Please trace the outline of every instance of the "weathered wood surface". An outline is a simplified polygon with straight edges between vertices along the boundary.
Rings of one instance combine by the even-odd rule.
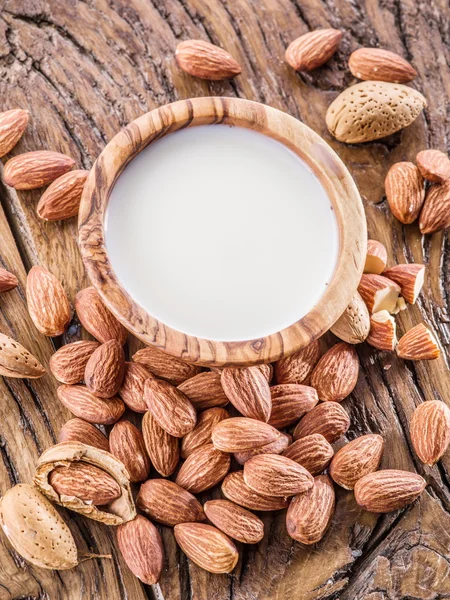
[[[336,516],[326,538],[316,547],[304,548],[289,539],[284,529],[284,515],[264,516],[268,535],[258,546],[244,548],[234,576],[211,576],[188,562],[175,545],[171,530],[162,529],[167,558],[162,581],[153,591],[140,585],[119,559],[113,545],[114,531],[66,513],[81,548],[112,554],[112,560],[89,561],[72,571],[56,574],[25,565],[0,536],[0,599],[143,599],[147,597],[211,599],[305,599],[324,598],[390,600],[401,598],[428,600],[450,596],[450,453],[435,468],[422,467],[411,450],[407,423],[416,404],[437,397],[449,403],[448,238],[442,232],[424,240],[415,226],[403,227],[390,215],[383,197],[383,177],[393,161],[413,159],[418,150],[428,147],[446,148],[449,129],[447,110],[450,94],[449,58],[450,10],[447,0],[353,0],[147,0],[93,0],[86,2],[52,0],[0,0],[0,111],[18,106],[31,110],[32,124],[14,153],[45,148],[71,153],[80,167],[88,168],[108,140],[124,125],[144,112],[172,100],[203,95],[239,96],[271,104],[299,118],[328,140],[348,165],[364,197],[370,235],[387,244],[390,262],[407,260],[426,261],[429,270],[419,304],[399,316],[400,332],[423,319],[435,329],[444,349],[443,358],[432,363],[409,364],[363,345],[358,350],[362,367],[357,389],[345,403],[353,418],[349,438],[370,431],[379,432],[388,440],[382,466],[416,470],[427,478],[429,486],[419,501],[402,512],[380,517],[364,513],[356,505],[350,492],[339,492]],[[429,107],[412,127],[384,141],[349,148],[330,139],[323,119],[328,104],[352,79],[345,62],[351,50],[361,45],[381,45],[410,59],[420,74],[414,85],[427,96]],[[62,280],[71,298],[86,282],[76,244],[76,219],[60,224],[44,223],[34,214],[39,192],[17,193],[1,188],[1,199],[6,215],[0,213],[0,264],[19,274],[22,286],[0,297],[0,330],[18,338],[46,364],[52,350],[50,342],[39,335],[27,316],[23,298],[24,271],[33,264],[44,264]],[[53,441],[68,412],[58,404],[51,376],[31,382],[0,379],[0,493],[16,481],[29,481],[37,455]],[[177,69],[172,55],[178,40],[196,36],[222,45],[242,63],[243,73],[231,83],[210,83],[194,80]],[[337,27],[346,32],[340,51],[329,65],[310,75],[296,75],[283,62],[284,49],[295,36],[323,25]],[[67,337],[75,338],[80,334],[75,322]]]

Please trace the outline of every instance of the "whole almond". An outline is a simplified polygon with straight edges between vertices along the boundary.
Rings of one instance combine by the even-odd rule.
[[[66,330],[71,319],[71,311],[69,302],[66,294],[61,284],[56,277],[43,267],[35,266],[29,272],[27,278],[26,296],[29,313],[37,329],[46,336],[57,336],[62,334]]]
[[[131,482],[138,482],[145,481],[148,477],[150,470],[150,460],[147,454],[142,434],[138,428],[130,422],[126,420],[119,420],[113,427],[109,435],[110,452],[123,463],[129,475]]]
[[[0,333],[0,375],[5,377],[33,379],[41,377],[47,372],[40,363],[29,351],[16,341],[3,333]]]
[[[164,352],[153,346],[149,346],[140,350],[133,355],[132,360],[143,365],[148,370],[157,378],[163,379],[176,386],[193,377],[201,371],[200,367],[185,362]]]
[[[285,54],[285,60],[292,68],[298,71],[311,71],[321,66],[325,63],[333,56],[337,49],[342,38],[342,32],[335,29],[327,28],[329,29],[320,29],[306,33],[294,40],[288,47]]]
[[[339,402],[348,396],[353,390],[357,382],[359,370],[359,361],[354,347],[346,343],[342,342],[335,345],[324,354],[316,366],[311,377],[311,384],[317,391],[319,399],[325,401],[332,401]]]
[[[300,420],[294,431],[294,440],[296,440],[317,433],[321,434],[330,443],[334,442],[346,433],[350,425],[350,420],[348,414],[342,406],[335,402],[326,402],[317,405]]]
[[[413,263],[407,264],[400,264],[390,268],[384,272],[384,276],[395,282],[400,286],[402,297],[409,303],[414,304],[423,286],[425,271],[425,265]]]
[[[258,493],[264,495],[285,497],[301,493],[313,486],[313,478],[309,472],[303,467],[294,461],[284,456],[273,454],[262,454],[252,458],[245,463],[244,468],[244,481],[249,487]]]
[[[286,517],[286,526],[288,534],[297,541],[307,545],[315,544],[321,540],[325,533],[333,516],[335,504],[335,495],[332,482],[327,475],[320,475],[314,479],[314,485],[304,493],[295,496],[292,500],[289,506]]]
[[[102,343],[114,339],[118,341],[123,345],[126,341],[127,337],[127,331],[104,305],[97,291],[93,287],[89,287],[82,290],[76,295],[75,306],[78,317],[83,327],[94,337]]]
[[[205,519],[205,515],[202,506],[195,497],[189,492],[175,483],[165,479],[151,479],[141,485],[137,498],[137,504],[140,509],[147,514],[154,520],[165,525],[173,526],[179,523],[201,521]]]
[[[289,503],[288,499],[284,497],[268,496],[256,493],[255,491],[248,487],[244,480],[243,471],[238,471],[227,474],[222,484],[221,489],[225,497],[235,503],[250,509],[260,511],[264,511],[281,510],[287,507]]]
[[[73,418],[64,424],[59,433],[58,438],[58,443],[67,442],[78,442],[95,447],[108,452],[110,451],[108,438],[96,427],[90,423],[79,418]]]
[[[99,346],[91,355],[86,365],[84,378],[86,386],[94,395],[103,398],[110,398],[116,395],[119,391],[124,377],[125,363],[125,358],[122,346],[118,341],[113,339]]]
[[[326,469],[333,457],[334,452],[332,447],[322,434],[315,433],[306,436],[297,440],[286,449],[283,453],[284,456],[293,460],[302,466],[314,476],[318,475]]]
[[[197,417],[195,409],[185,395],[176,388],[166,381],[154,379],[147,379],[145,383],[144,392],[144,398],[149,410],[160,426],[172,436],[181,438],[194,429]]]
[[[10,186],[20,190],[28,190],[42,187],[50,183],[74,167],[75,161],[70,157],[60,153],[51,151],[35,151],[18,155],[8,160],[4,167],[3,177],[5,182]]]
[[[222,371],[221,382],[224,391],[228,399],[239,412],[244,416],[266,422],[268,421],[271,413],[272,405],[270,388],[267,379],[258,367],[247,367],[245,368],[226,368]]]
[[[412,444],[417,455],[422,462],[428,465],[433,465],[443,456],[450,444],[450,410],[443,401],[436,400],[424,402],[417,407],[412,416],[410,424],[410,434]]]
[[[198,415],[197,423],[193,430],[183,437],[181,445],[181,454],[182,458],[186,458],[195,450],[203,445],[211,443],[211,438],[212,430],[216,424],[230,416],[228,412],[224,409],[219,407],[215,407],[204,411]]]
[[[330,329],[332,333],[345,342],[352,344],[358,344],[364,341],[368,336],[370,328],[370,316],[366,305],[359,293],[356,290],[349,304],[341,316]]]
[[[99,342],[82,340],[62,346],[56,353],[51,356],[49,363],[50,369],[55,378],[60,382],[71,385],[81,382],[84,378],[84,374],[87,362],[93,353],[99,346]]]
[[[134,575],[147,585],[152,585],[158,582],[162,572],[164,564],[164,550],[160,534],[154,525],[148,519],[138,514],[134,519],[118,526],[117,531],[117,540],[119,549],[127,565]]]
[[[16,276],[5,269],[0,268],[0,293],[6,292],[16,288],[18,284],[18,280]]]
[[[290,383],[297,384],[307,383],[308,379],[320,357],[320,348],[318,340],[315,340],[305,348],[295,353],[288,357],[280,359],[275,365],[275,377],[278,384],[286,384]]]
[[[119,398],[115,397],[107,399],[100,398],[93,395],[84,385],[60,385],[57,390],[58,397],[62,404],[72,412],[77,417],[94,424],[112,424],[119,420],[125,409],[125,405]]]
[[[329,471],[332,478],[337,484],[346,489],[353,489],[357,481],[367,474],[377,470],[379,466],[383,452],[384,444],[383,438],[379,435],[375,434],[369,434],[358,437],[341,448],[332,459]]]
[[[28,111],[21,109],[13,109],[0,113],[0,158],[4,156],[10,152],[18,142],[22,136],[27,126],[29,119],[29,115]]]
[[[449,179],[450,179],[450,161],[447,154],[438,150],[428,149],[418,153],[416,157],[416,163],[419,170],[423,177],[427,180],[434,183],[441,183]]]
[[[243,543],[252,544],[258,543],[264,536],[264,524],[255,514],[228,500],[218,499],[207,501],[204,505],[204,510],[209,521],[219,529],[230,537]]]
[[[190,454],[181,467],[175,481],[178,485],[191,492],[196,494],[209,489],[224,479],[228,472],[230,467],[230,456],[227,454],[218,450],[211,444],[207,444],[198,448]]]
[[[153,376],[144,366],[138,363],[126,362],[125,365],[124,377],[119,391],[119,395],[127,406],[129,408],[135,412],[144,413],[148,410],[147,405],[144,399],[144,393],[145,381]]]
[[[387,261],[387,251],[385,246],[381,242],[374,240],[369,239],[368,241],[366,259],[364,269],[364,273],[375,274],[381,274],[386,267]]]
[[[87,463],[79,462],[73,462],[68,466],[58,466],[50,472],[49,482],[57,494],[61,496],[75,497],[85,502],[88,502],[94,505],[105,505],[120,497],[121,493],[120,485],[107,473],[101,469]]]
[[[415,221],[419,215],[421,209],[425,198],[425,191],[423,178],[418,168],[412,162],[397,162],[389,170],[385,179],[385,190],[390,209],[394,216],[401,222],[405,224],[409,224]]]
[[[280,384],[270,388],[272,400],[272,409],[269,421],[269,424],[280,429],[288,426],[298,421],[303,415],[314,407],[318,402],[318,398],[316,390],[309,386],[298,384]]]
[[[358,504],[368,511],[376,513],[386,513],[400,509],[412,503],[422,492],[426,486],[426,481],[418,474],[406,471],[386,469],[370,473],[358,480],[354,488],[355,498]]]
[[[210,371],[208,372],[202,372],[189,378],[178,386],[178,389],[185,394],[197,410],[202,410],[215,407],[224,407],[229,401],[223,389],[221,382],[221,372]]]
[[[78,214],[79,207],[83,190],[89,171],[83,170],[74,170],[66,173],[57,179],[49,186],[41,197],[37,206],[37,212],[38,216],[47,221],[56,221],[66,219],[74,216]]]
[[[281,436],[280,432],[270,425],[256,420],[243,417],[237,417],[223,420],[215,426],[212,432],[212,441],[215,447],[219,450],[230,453],[253,449],[273,442]]]
[[[434,334],[422,323],[414,327],[404,334],[397,344],[396,351],[398,356],[406,360],[434,360],[440,357],[440,349]]]
[[[360,48],[352,53],[349,58],[349,69],[354,76],[360,79],[370,81],[376,80],[397,83],[407,83],[415,79],[417,73],[410,63],[396,53],[379,48]]]
[[[164,477],[168,477],[173,474],[178,464],[180,456],[179,443],[179,439],[172,436],[163,429],[152,416],[150,412],[146,412],[143,417],[142,422],[142,431],[147,452],[156,471]]]
[[[184,71],[193,76],[203,79],[218,81],[232,78],[241,73],[241,67],[231,55],[221,48],[208,42],[201,40],[186,40],[178,44],[175,55],[178,66]]]
[[[271,382],[273,377],[274,371],[272,364],[268,363],[264,364],[256,365],[256,366],[262,373],[270,385],[270,381]]]
[[[419,220],[419,226],[421,234],[431,234],[446,228],[450,226],[450,180],[446,180],[441,184],[437,184],[430,187],[427,192]]]
[[[274,442],[255,448],[234,453],[234,458],[240,465],[244,465],[251,457],[261,454],[282,454],[287,448],[292,440],[291,436],[282,432],[279,437]]]

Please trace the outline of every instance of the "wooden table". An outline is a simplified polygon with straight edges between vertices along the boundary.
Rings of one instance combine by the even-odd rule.
[[[450,403],[447,365],[449,337],[448,295],[450,290],[448,264],[449,241],[443,232],[423,240],[416,225],[404,227],[391,216],[384,198],[383,180],[389,166],[400,160],[413,160],[418,151],[427,147],[445,149],[449,132],[447,106],[450,99],[449,49],[448,44],[450,11],[447,0],[333,0],[89,0],[0,0],[0,111],[19,106],[31,110],[32,122],[14,154],[35,149],[53,149],[73,155],[80,167],[89,168],[103,147],[119,129],[140,114],[174,99],[205,95],[239,96],[267,103],[298,117],[329,141],[353,173],[365,203],[370,236],[382,241],[388,248],[390,263],[412,261],[427,263],[426,284],[417,305],[398,316],[400,333],[423,320],[435,330],[445,351],[442,359],[431,363],[407,363],[363,345],[357,348],[362,367],[356,390],[344,404],[353,418],[349,438],[368,432],[379,432],[387,441],[382,466],[419,471],[430,484],[418,502],[403,511],[378,517],[359,510],[350,491],[339,490],[336,515],[325,539],[315,547],[305,548],[286,536],[283,513],[263,516],[268,534],[258,546],[244,548],[234,575],[210,575],[189,562],[176,547],[171,529],[162,528],[167,559],[160,585],[145,589],[130,573],[114,548],[114,530],[65,512],[81,549],[112,554],[112,560],[88,561],[72,571],[55,573],[26,565],[0,536],[0,600],[16,598],[61,600],[72,599],[142,600],[146,598],[220,600],[341,598],[374,600],[403,598],[428,600],[450,596],[450,453],[432,469],[421,465],[412,451],[407,425],[416,404],[436,397]],[[410,128],[378,143],[347,147],[332,140],[325,128],[324,115],[331,100],[353,80],[346,63],[349,52],[362,45],[380,45],[410,59],[420,74],[414,84],[428,98],[429,107]],[[1,187],[0,264],[18,274],[21,287],[0,297],[0,330],[15,337],[47,364],[53,349],[51,341],[38,334],[28,316],[24,300],[25,271],[34,264],[43,264],[61,279],[72,300],[86,281],[76,243],[76,218],[60,224],[42,222],[34,212],[40,191],[20,193]],[[0,378],[0,493],[18,481],[30,481],[38,455],[56,440],[56,434],[69,415],[56,399],[54,378],[48,376],[31,382]],[[242,63],[243,73],[232,82],[206,83],[179,72],[173,57],[177,42],[186,38],[201,38],[223,46]],[[345,32],[340,51],[330,64],[309,75],[297,75],[282,61],[285,48],[292,39],[309,30],[330,25]],[[64,340],[77,340],[81,331],[75,319]]]

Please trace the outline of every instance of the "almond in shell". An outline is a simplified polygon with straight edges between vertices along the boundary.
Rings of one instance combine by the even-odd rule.
[[[161,575],[164,564],[164,550],[160,534],[154,525],[148,519],[138,514],[134,519],[118,526],[117,539],[119,549],[127,565],[134,575],[144,583],[150,585],[157,583]]]
[[[99,342],[82,340],[62,346],[50,359],[49,365],[52,373],[57,380],[62,383],[71,385],[79,383],[83,380],[86,366],[89,359],[93,353],[99,346]]]
[[[359,361],[354,347],[346,343],[342,342],[335,345],[324,354],[316,366],[311,377],[311,384],[317,391],[319,399],[323,401],[330,401],[339,402],[348,396],[353,390],[357,382],[359,370]]]
[[[270,387],[267,379],[257,366],[242,368],[226,368],[222,371],[221,378],[221,383],[226,396],[233,405],[243,416],[267,422],[270,417],[272,406]]]
[[[377,470],[381,461],[384,445],[384,440],[380,435],[374,434],[369,434],[358,437],[344,446],[336,453],[331,462],[330,469],[330,475],[337,484],[346,489],[353,489],[357,481],[367,474]]]
[[[205,520],[205,516],[202,506],[192,494],[172,481],[164,479],[150,479],[141,485],[137,498],[137,504],[140,509],[147,514],[154,520],[165,525],[174,526],[180,523],[201,521]]]
[[[233,570],[237,563],[239,556],[238,550],[231,540],[223,533],[216,528],[210,525],[199,523],[183,523],[175,526],[174,531],[175,537],[177,542],[185,554],[196,564],[205,570],[212,573],[229,573]]]
[[[18,142],[22,136],[27,126],[29,119],[29,115],[28,111],[21,109],[13,109],[0,113],[0,158],[4,156],[10,152]]]
[[[76,296],[75,304],[77,315],[83,327],[95,338],[102,343],[114,339],[118,341],[123,345],[126,341],[127,337],[127,331],[103,303],[98,293],[94,287],[89,287],[80,291]]]
[[[317,433],[320,434],[330,443],[337,441],[349,429],[350,421],[348,414],[340,404],[335,402],[325,402],[319,404],[303,417],[295,428],[293,436],[295,440]]]
[[[355,292],[349,304],[341,316],[330,329],[332,333],[345,342],[352,344],[357,344],[362,342],[367,338],[370,328],[370,316],[367,307],[359,293]]]
[[[150,471],[150,460],[147,454],[142,434],[140,430],[128,420],[119,420],[113,427],[110,433],[109,439],[110,449],[111,453],[123,463],[130,477],[130,482],[140,482],[146,480]]]
[[[207,444],[198,448],[190,454],[181,467],[175,481],[181,487],[195,494],[209,489],[224,479],[230,468],[230,455],[218,450],[211,444]]]
[[[172,436],[163,429],[154,418],[150,412],[146,412],[143,417],[142,422],[142,431],[147,452],[156,471],[164,477],[169,477],[175,470],[178,464],[180,456],[179,439]]]
[[[316,390],[312,387],[300,384],[280,384],[270,388],[272,399],[272,410],[269,422],[271,426],[281,429],[290,425],[298,421],[303,415],[314,407],[318,403],[319,399]]]
[[[35,379],[43,376],[46,372],[44,368],[36,358],[25,348],[13,339],[0,332],[0,375],[5,377]]]
[[[125,358],[122,346],[117,340],[111,340],[99,346],[91,355],[86,365],[84,378],[86,386],[94,395],[103,398],[110,398],[116,395],[119,391],[124,377],[125,363]]]
[[[201,40],[186,40],[178,44],[175,56],[178,65],[182,70],[195,77],[208,80],[219,81],[232,78],[241,73],[241,67],[236,61],[228,52],[221,48],[208,42]]]
[[[332,447],[322,434],[315,433],[306,436],[295,441],[283,452],[283,456],[295,461],[302,466],[314,476],[318,475],[326,469],[333,457],[334,452]]]
[[[72,496],[77,498],[84,502],[95,506],[108,504],[121,496],[121,489],[117,482],[106,472],[91,464],[77,461],[65,466],[56,466],[49,474],[48,482],[55,492],[61,497],[68,497]]]
[[[359,505],[369,512],[380,513],[385,513],[397,510],[405,507],[418,498],[426,486],[426,481],[418,474],[406,471],[386,469],[370,473],[366,475],[357,481],[354,490],[356,500]]]
[[[261,519],[249,511],[234,503],[228,500],[221,499],[206,501],[204,508],[205,513],[210,522],[227,535],[232,538],[243,543],[252,544],[258,543],[264,537],[264,524]]]
[[[285,497],[301,493],[313,486],[313,478],[309,472],[303,467],[294,461],[284,456],[272,454],[262,454],[252,458],[245,463],[244,468],[244,480],[248,487],[260,494],[271,496],[276,496]]]
[[[74,167],[75,161],[70,157],[60,153],[51,151],[35,151],[21,154],[20,154],[8,160],[4,167],[3,177],[5,182],[10,186],[16,189],[23,190],[28,190],[42,187],[50,183]]]
[[[288,504],[288,499],[284,497],[268,496],[260,494],[251,489],[244,481],[243,471],[238,471],[227,474],[221,486],[222,492],[226,498],[239,505],[257,511],[266,511],[281,510],[287,508]]]
[[[57,390],[57,395],[62,404],[72,412],[77,417],[94,424],[101,424],[105,425],[112,424],[119,420],[125,410],[125,405],[119,398],[115,397],[107,399],[100,398],[94,395],[83,385],[60,385]]]
[[[37,329],[46,336],[57,336],[62,334],[66,330],[71,319],[71,311],[69,302],[66,294],[61,284],[56,277],[45,268],[39,266],[35,266],[28,272],[26,293],[28,309],[30,315]]]
[[[417,407],[412,416],[410,424],[410,434],[412,444],[417,455],[422,462],[428,465],[434,465],[445,453],[450,443],[450,410],[443,401],[436,400],[424,402]]]

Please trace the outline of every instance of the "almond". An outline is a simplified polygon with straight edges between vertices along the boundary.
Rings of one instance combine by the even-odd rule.
[[[179,461],[180,455],[178,438],[172,436],[163,429],[159,425],[150,412],[146,412],[143,417],[142,424],[142,431],[147,452],[156,471],[164,477],[169,477],[175,470]]]
[[[330,475],[335,482],[342,487],[349,490],[353,489],[357,481],[367,474],[377,470],[381,461],[384,445],[384,440],[380,435],[374,434],[369,434],[358,437],[341,448],[332,459],[329,471]]]
[[[164,352],[153,346],[149,346],[140,350],[132,356],[132,360],[143,365],[148,370],[157,378],[163,379],[176,386],[193,377],[201,371],[200,367],[185,362]]]
[[[284,384],[291,383],[298,384],[307,383],[308,379],[320,357],[320,349],[319,342],[315,340],[305,348],[295,353],[288,357],[283,358],[275,363],[275,376],[278,384]]]
[[[176,60],[178,65],[182,70],[195,77],[208,80],[219,81],[232,78],[241,73],[241,67],[231,55],[221,48],[208,42],[201,40],[186,40],[178,44],[175,55]]]
[[[151,522],[141,515],[137,515],[134,519],[125,523],[120,525],[117,529],[117,540],[119,549],[127,565],[134,575],[140,579],[144,584],[151,585],[157,583],[161,575],[164,564],[164,551],[160,534],[156,528]]]
[[[302,418],[296,427],[293,435],[295,440],[317,433],[320,434],[330,443],[334,442],[346,433],[350,425],[350,420],[348,414],[341,405],[335,402],[327,402],[319,404],[315,407]]]
[[[410,263],[408,264],[402,264],[392,267],[384,272],[384,276],[397,283],[401,289],[401,295],[408,303],[413,304],[415,303],[424,283],[425,265]]]
[[[5,269],[0,268],[0,293],[6,292],[12,290],[18,286],[18,281],[16,276]]]
[[[287,498],[261,495],[257,493],[247,486],[244,480],[243,471],[238,471],[227,474],[221,486],[222,492],[226,498],[237,504],[243,506],[252,510],[263,511],[281,510],[287,507],[289,502]]]
[[[178,386],[178,389],[184,393],[197,410],[202,410],[217,407],[224,407],[229,401],[222,387],[221,380],[221,372],[210,371],[208,372],[202,372],[189,378]]]
[[[393,351],[397,343],[396,332],[396,326],[395,319],[385,310],[372,314],[370,322],[371,326],[369,335],[367,339],[367,342],[374,347],[380,350]]]
[[[381,274],[386,267],[387,261],[387,251],[385,247],[381,242],[374,240],[369,239],[368,244],[365,264],[364,269],[364,273],[375,274]]]
[[[267,422],[271,413],[272,405],[270,388],[267,379],[258,367],[248,367],[244,368],[225,368],[222,373],[221,378],[221,383],[226,396],[233,405],[243,416]]]
[[[230,417],[229,413],[225,409],[218,407],[208,409],[198,415],[197,423],[193,430],[183,437],[181,445],[181,454],[182,458],[187,458],[193,451],[202,446],[211,443],[211,438],[212,430],[216,424]]]
[[[326,469],[332,459],[334,452],[332,447],[328,441],[320,434],[315,433],[306,436],[297,440],[286,449],[283,453],[284,456],[293,460],[302,466],[314,476],[318,475]]]
[[[228,500],[219,499],[207,501],[204,505],[204,510],[209,521],[219,529],[230,537],[243,543],[252,544],[258,543],[264,536],[264,523],[256,515],[234,503]]]
[[[138,482],[145,481],[148,477],[150,470],[150,460],[147,454],[142,434],[137,427],[127,420],[120,420],[112,428],[109,439],[111,453],[123,463],[128,473],[131,482]]]
[[[108,438],[96,427],[90,423],[79,418],[74,418],[65,423],[61,429],[58,436],[58,442],[78,442],[98,448],[107,452],[110,451]]]
[[[396,349],[398,357],[408,360],[432,360],[437,359],[440,355],[440,349],[434,334],[423,324],[419,324],[411,329],[406,333],[402,337],[399,341]]]
[[[118,341],[113,339],[101,345],[93,352],[86,365],[84,378],[86,386],[94,395],[103,398],[111,398],[117,394],[121,386],[124,377],[125,363],[125,358],[123,349],[121,345]]]
[[[320,475],[314,479],[314,485],[304,493],[294,496],[289,506],[286,516],[286,526],[288,534],[295,540],[303,544],[309,545],[314,544],[320,541],[324,535],[331,521],[334,512],[335,504],[335,495],[332,482],[327,475]]]
[[[360,283],[358,287],[358,291],[366,304],[370,313],[374,313],[385,310],[391,313],[395,311],[399,295],[401,290],[400,286],[388,278],[381,275],[369,274],[363,274]]]
[[[29,119],[29,115],[28,111],[20,109],[13,109],[0,113],[0,158],[4,156],[10,152],[18,142],[22,136],[27,126]]]
[[[75,497],[85,502],[95,505],[105,505],[120,497],[121,493],[120,485],[107,473],[101,469],[87,463],[81,462],[74,462],[67,466],[58,466],[51,471],[49,478],[49,482],[56,493],[60,496]]]
[[[62,334],[66,330],[71,319],[71,311],[69,302],[66,294],[61,284],[53,274],[43,267],[35,266],[28,272],[26,293],[28,309],[30,315],[37,329],[46,336],[57,336]]]
[[[434,183],[441,183],[449,179],[450,179],[450,161],[446,153],[432,149],[427,149],[418,153],[416,157],[416,163],[419,170],[424,179]]]
[[[431,186],[427,191],[424,204],[419,219],[419,226],[421,234],[431,234],[446,228],[450,226],[450,180],[446,180],[445,182]]]
[[[272,412],[269,420],[269,424],[279,429],[286,427],[298,421],[303,415],[314,407],[318,402],[318,396],[316,390],[309,386],[298,384],[281,384],[270,388],[272,399]]]
[[[99,343],[94,341],[85,341],[83,340],[62,346],[50,359],[49,365],[52,373],[59,382],[71,385],[81,382],[84,378],[84,374],[87,362],[95,350],[99,347]]]
[[[410,434],[412,444],[417,455],[422,462],[430,466],[435,464],[443,455],[446,451],[450,443],[450,409],[440,400],[422,402],[415,410],[412,416],[410,424]]]
[[[41,197],[37,206],[37,213],[39,217],[47,221],[56,221],[66,219],[74,216],[78,214],[79,207],[83,190],[89,171],[83,170],[74,170],[66,173],[57,179],[49,186]]]
[[[323,65],[334,55],[337,50],[342,38],[342,32],[335,29],[330,28],[326,29],[320,29],[306,33],[295,39],[288,47],[285,54],[285,60],[295,71],[304,71],[309,72]]]
[[[153,479],[147,481],[141,485],[137,498],[137,504],[140,509],[147,514],[154,520],[165,525],[173,526],[180,523],[201,521],[205,519],[205,515],[202,506],[192,494],[175,483],[165,479]]]
[[[228,419],[222,421],[215,426],[212,432],[212,441],[215,447],[219,450],[230,453],[253,449],[273,442],[279,438],[280,432],[270,425],[256,420],[243,417],[236,417]]]
[[[224,479],[228,472],[230,467],[230,457],[229,455],[214,448],[213,444],[209,444],[199,447],[191,453],[182,465],[179,471],[175,481],[178,485],[193,493],[199,493],[209,489]]]
[[[407,83],[415,79],[417,73],[410,63],[396,53],[379,48],[361,48],[351,53],[349,60],[349,68],[352,74],[356,77],[363,80],[370,81],[376,80],[395,83]]]
[[[415,221],[418,217],[425,198],[425,191],[423,178],[418,168],[412,162],[397,162],[388,171],[385,181],[385,190],[387,199],[392,213],[399,221],[405,224],[409,224]]]
[[[147,405],[144,399],[144,389],[146,380],[153,377],[150,372],[146,370],[144,366],[138,363],[126,362],[125,364],[124,377],[119,391],[119,395],[127,406],[129,408],[135,412],[144,413],[147,411]]]
[[[311,377],[311,384],[317,391],[319,399],[325,401],[332,401],[339,402],[348,396],[353,390],[357,382],[359,370],[359,361],[355,349],[350,345],[343,342],[335,345],[324,354],[316,366]]]
[[[356,290],[349,304],[341,316],[330,329],[332,333],[345,342],[352,344],[357,344],[362,342],[367,338],[370,328],[370,316],[367,307],[359,293]]]
[[[66,155],[51,151],[35,151],[18,155],[8,160],[4,167],[3,177],[5,182],[10,186],[16,189],[23,190],[28,190],[42,187],[50,183],[65,173],[71,170],[75,164],[74,160]]]
[[[404,85],[378,81],[364,81],[346,89],[334,100],[327,110],[326,123],[331,134],[339,141],[354,144],[376,140],[392,134],[411,124],[428,104],[420,92]]]
[[[36,358],[25,348],[13,339],[0,332],[0,375],[7,377],[18,378],[36,379],[43,376],[46,372],[44,368]]]
[[[404,310],[406,310],[407,306],[407,305],[403,297],[399,296],[397,300],[395,309],[393,310],[392,314],[395,315]]]
[[[386,469],[370,473],[358,480],[354,488],[355,498],[358,504],[368,511],[376,513],[386,513],[400,509],[412,503],[422,492],[426,486],[426,482],[419,474],[398,470],[390,470]]]
[[[245,463],[244,468],[244,481],[249,487],[258,493],[264,495],[285,497],[304,492],[313,485],[313,478],[309,472],[303,467],[294,461],[284,456],[273,454],[262,454],[252,458]]]
[[[121,400],[116,397],[108,399],[99,398],[92,394],[85,386],[79,385],[60,385],[57,390],[58,397],[62,404],[72,412],[77,417],[94,424],[112,424],[119,420],[125,410],[125,406]]]
[[[195,409],[183,393],[166,381],[154,379],[147,379],[145,383],[144,392],[144,398],[147,404],[149,410],[161,427],[171,435],[175,437],[182,437],[194,429],[197,417]]]
[[[236,565],[239,557],[238,551],[232,541],[223,533],[213,526],[200,523],[183,523],[175,526],[174,531],[175,537],[177,542],[185,554],[196,564],[207,571],[213,573],[228,573],[232,571]]]
[[[291,442],[292,438],[289,434],[281,433],[279,437],[273,442],[259,447],[234,453],[234,457],[237,462],[241,465],[245,464],[245,462],[254,456],[261,454],[281,454],[284,452]]]
[[[123,327],[106,307],[94,287],[89,287],[80,291],[76,296],[75,304],[77,315],[83,327],[100,342],[104,343],[110,340],[115,339],[123,345],[126,341],[127,337],[127,330]]]

